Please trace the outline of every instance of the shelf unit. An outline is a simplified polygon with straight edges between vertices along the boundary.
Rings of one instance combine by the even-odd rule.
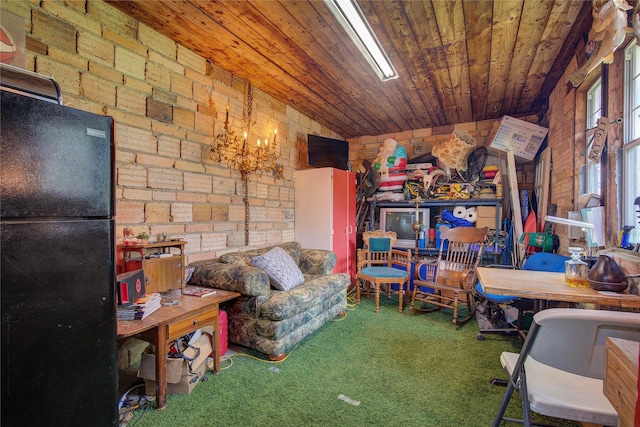
[[[419,208],[453,208],[457,206],[474,207],[485,206],[494,207],[496,211],[495,228],[496,231],[501,230],[501,219],[498,213],[502,205],[502,199],[493,198],[491,199],[457,199],[435,200],[425,200],[419,203]],[[377,208],[395,207],[412,208],[416,206],[415,202],[409,201],[382,201],[374,200],[370,202],[369,217],[369,230],[373,230],[377,213]],[[417,255],[435,255],[438,253],[437,249],[429,248],[420,248]],[[497,260],[499,253],[495,252],[491,252]]]
[[[185,241],[177,240],[163,241],[143,244],[125,245],[117,245],[124,255],[123,268],[124,272],[139,269],[143,269],[145,277],[145,282],[146,293],[161,292],[177,289],[183,289],[185,285],[184,260],[184,249]],[[155,258],[154,254],[162,254]]]

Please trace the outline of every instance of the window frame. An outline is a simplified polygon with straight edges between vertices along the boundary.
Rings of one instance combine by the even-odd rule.
[[[631,225],[635,227],[630,234],[630,243],[640,243],[640,226],[638,219],[639,214],[635,212],[635,206],[633,202],[640,194],[638,181],[640,177],[638,161],[640,146],[640,128],[637,124],[640,120],[640,75],[640,48],[633,40],[624,50],[624,90],[622,160],[622,184],[621,216],[622,222],[620,229],[625,225]],[[635,151],[636,161],[635,166],[630,164],[631,150]],[[631,195],[631,185],[636,183],[636,188]]]
[[[592,83],[590,83],[585,92],[585,125],[586,133],[584,178],[582,183],[581,194],[596,194],[599,196],[603,195],[601,178],[602,170],[601,162],[596,163],[589,159],[588,154],[593,144],[594,131],[598,124],[598,120],[602,117],[602,113],[603,107],[602,103],[603,99],[602,95],[603,85],[602,77],[599,73]],[[597,97],[597,104],[593,98]]]

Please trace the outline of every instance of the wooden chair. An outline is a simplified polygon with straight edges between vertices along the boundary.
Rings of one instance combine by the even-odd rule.
[[[363,232],[364,248],[358,250],[357,280],[361,282],[356,285],[357,291],[356,304],[360,304],[361,287],[366,283],[373,284],[375,292],[375,312],[379,313],[379,301],[381,285],[386,285],[389,298],[393,292],[392,284],[398,284],[399,312],[403,311],[404,290],[410,279],[411,269],[411,250],[402,251],[392,248],[398,236],[395,232],[385,232],[381,230]]]
[[[441,241],[435,274],[432,280],[426,280],[414,279],[414,286],[411,301],[411,311],[419,314],[451,307],[453,311],[453,324],[463,324],[473,317],[475,310],[473,298],[473,288],[476,282],[476,270],[481,258],[487,231],[487,228],[461,227],[452,228],[440,227],[440,233]],[[426,303],[425,307],[418,308],[415,303],[419,301]],[[462,309],[467,311],[466,316],[459,318],[459,313]],[[420,271],[422,267],[421,262],[416,267],[416,271]]]

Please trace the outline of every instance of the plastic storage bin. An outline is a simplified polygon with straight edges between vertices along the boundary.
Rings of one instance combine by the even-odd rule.
[[[220,355],[223,356],[228,350],[228,316],[226,312],[220,309],[219,314],[219,323]]]

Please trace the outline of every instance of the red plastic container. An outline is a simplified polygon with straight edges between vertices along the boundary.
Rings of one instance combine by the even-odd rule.
[[[219,314],[219,329],[220,351],[220,355],[223,356],[227,352],[228,348],[228,317],[226,312],[220,309]]]

